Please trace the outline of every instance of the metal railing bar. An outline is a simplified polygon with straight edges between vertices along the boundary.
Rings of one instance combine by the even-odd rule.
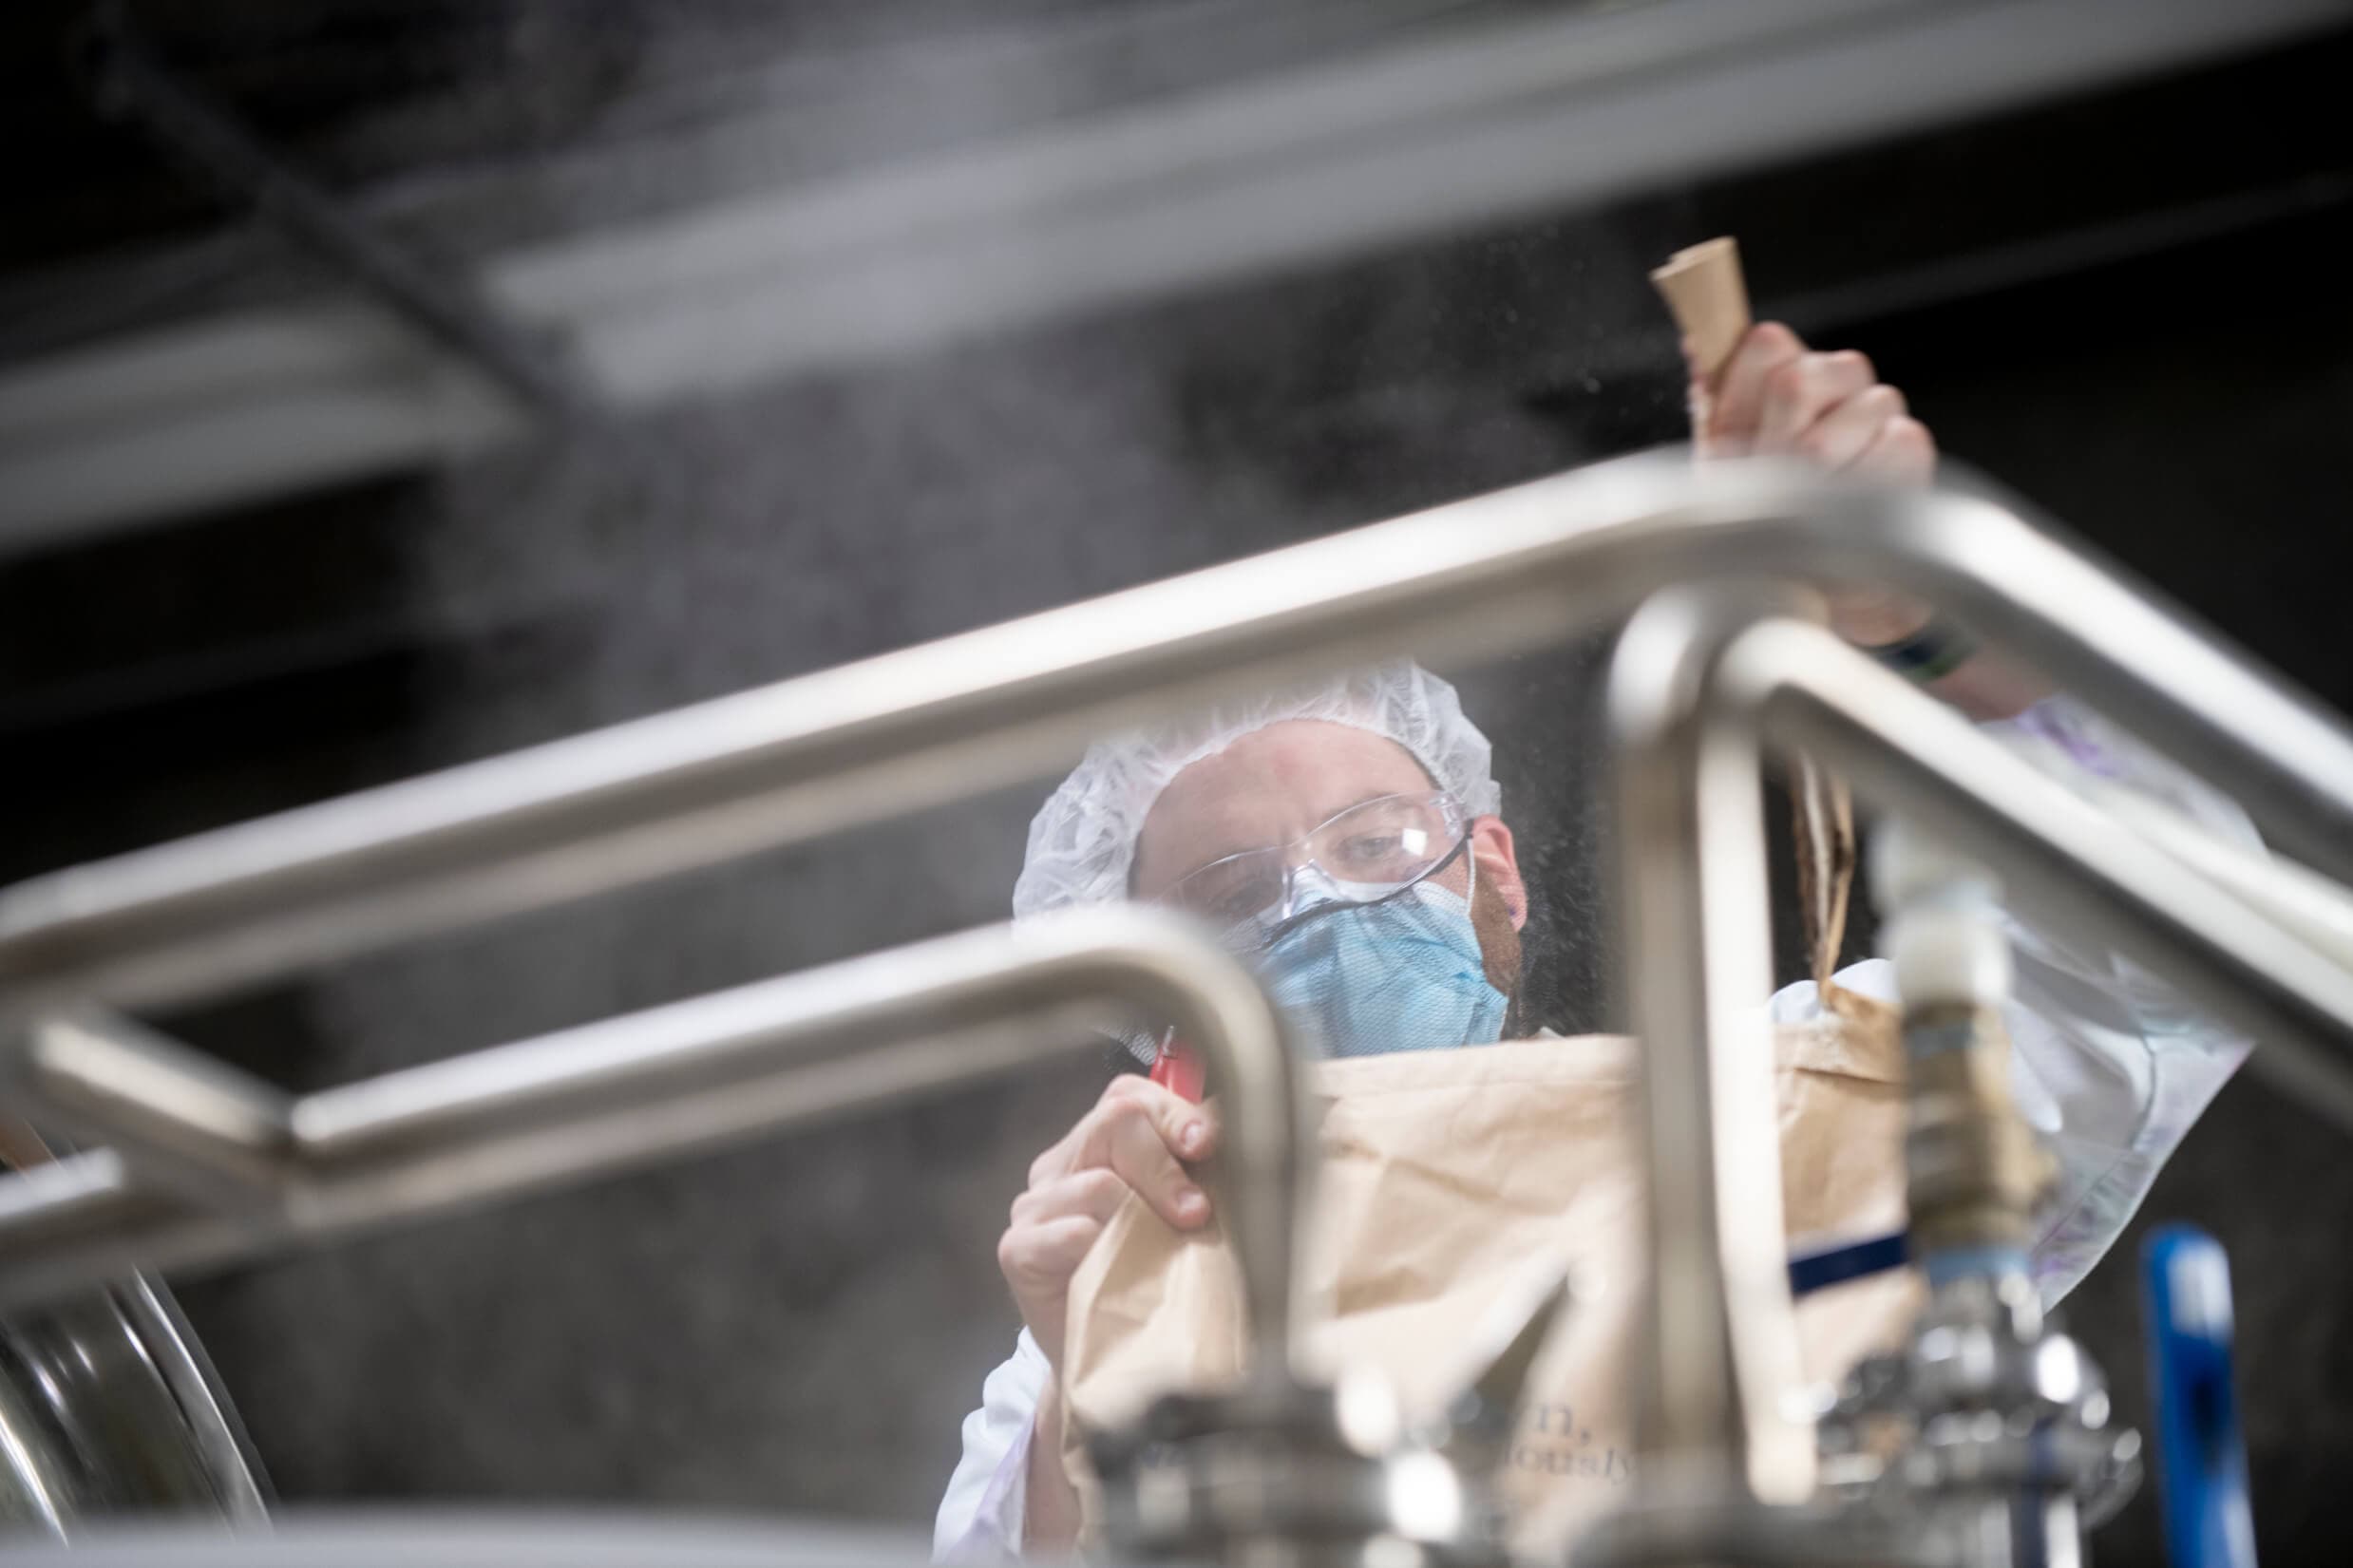
[[[0,891],[0,1021],[99,997],[123,1006],[182,1002],[421,933],[575,898],[976,794],[1047,770],[1102,733],[1229,691],[1407,652],[1439,663],[1472,661],[1566,638],[1681,578],[1807,574],[1890,580],[1918,591],[2243,797],[2261,821],[2317,865],[2344,877],[2353,865],[2353,739],[2338,722],[1995,501],[1949,491],[1910,495],[1835,484],[1799,467],[1763,463],[1691,467],[1668,454],[1601,465],[704,704],[28,880]]]
[[[104,1149],[0,1180],[0,1307],[22,1305],[126,1272],[210,1265],[566,1184],[741,1141],[777,1128],[974,1082],[1070,1049],[1092,1037],[1091,1025],[1134,1016],[1177,1027],[1217,1077],[1223,1096],[1219,1216],[1236,1250],[1259,1353],[1287,1366],[1294,1225],[1313,1183],[1300,1127],[1305,1103],[1278,1014],[1247,970],[1195,926],[1161,912],[1121,907],[965,933],[449,1059],[298,1099],[287,1113],[293,1131],[268,1200],[232,1214],[183,1207],[140,1186],[118,1154]]]
[[[1839,767],[1868,800],[1916,818],[2002,876],[2009,897],[2048,919],[2086,932],[2163,976],[2196,1003],[2261,1042],[2249,1061],[2347,1130],[2353,1130],[2353,973],[2122,822],[2074,795],[1949,710],[1814,626],[1778,620],[1753,628],[1725,651],[1718,685],[1729,710],[1752,709],[1774,744],[1804,748]]]

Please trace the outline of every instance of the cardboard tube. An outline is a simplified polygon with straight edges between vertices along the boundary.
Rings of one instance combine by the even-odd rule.
[[[1825,1007],[1858,1022],[1886,1028],[1888,1010],[1835,985],[1831,979],[1845,933],[1857,855],[1851,801],[1844,782],[1803,756],[1795,756],[1790,776],[1801,910],[1812,972]],[[1691,411],[1695,443],[1705,451],[1711,396],[1721,372],[1753,322],[1736,239],[1721,236],[1678,252],[1649,275],[1690,345],[1701,383]]]
[[[1751,324],[1750,307],[1736,239],[1722,236],[1678,252],[1649,274],[1685,337],[1689,339],[1702,380],[1713,385]]]

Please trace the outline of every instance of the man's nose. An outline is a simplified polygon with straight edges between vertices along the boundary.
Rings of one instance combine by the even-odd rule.
[[[1331,901],[1339,897],[1338,884],[1323,868],[1300,853],[1286,861],[1284,915],[1294,914],[1314,903]]]

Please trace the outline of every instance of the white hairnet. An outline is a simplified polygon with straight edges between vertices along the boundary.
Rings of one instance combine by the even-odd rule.
[[[1364,670],[1317,684],[1224,703],[1185,720],[1096,743],[1034,819],[1013,903],[1017,919],[1063,907],[1124,900],[1141,827],[1163,789],[1184,768],[1274,723],[1321,719],[1388,737],[1416,757],[1439,786],[1453,793],[1473,817],[1500,810],[1500,788],[1491,776],[1491,745],[1464,713],[1453,686],[1414,665],[1400,663]]]

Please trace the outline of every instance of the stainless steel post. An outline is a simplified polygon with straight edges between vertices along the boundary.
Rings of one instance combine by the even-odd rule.
[[[1760,743],[1752,724],[1724,722],[1710,702],[1713,667],[1725,642],[1789,601],[1786,595],[1717,589],[1671,591],[1647,603],[1625,628],[1610,665],[1607,716],[1617,753],[1615,851],[1630,1020],[1641,1050],[1651,1266],[1640,1322],[1634,1434],[1641,1488],[1656,1497],[1751,1498],[1793,1504],[1813,1492],[1813,1435],[1785,1418],[1780,1403],[1800,1378],[1798,1344],[1787,1281],[1771,1029],[1758,1002],[1772,992],[1767,852],[1762,812]]]

